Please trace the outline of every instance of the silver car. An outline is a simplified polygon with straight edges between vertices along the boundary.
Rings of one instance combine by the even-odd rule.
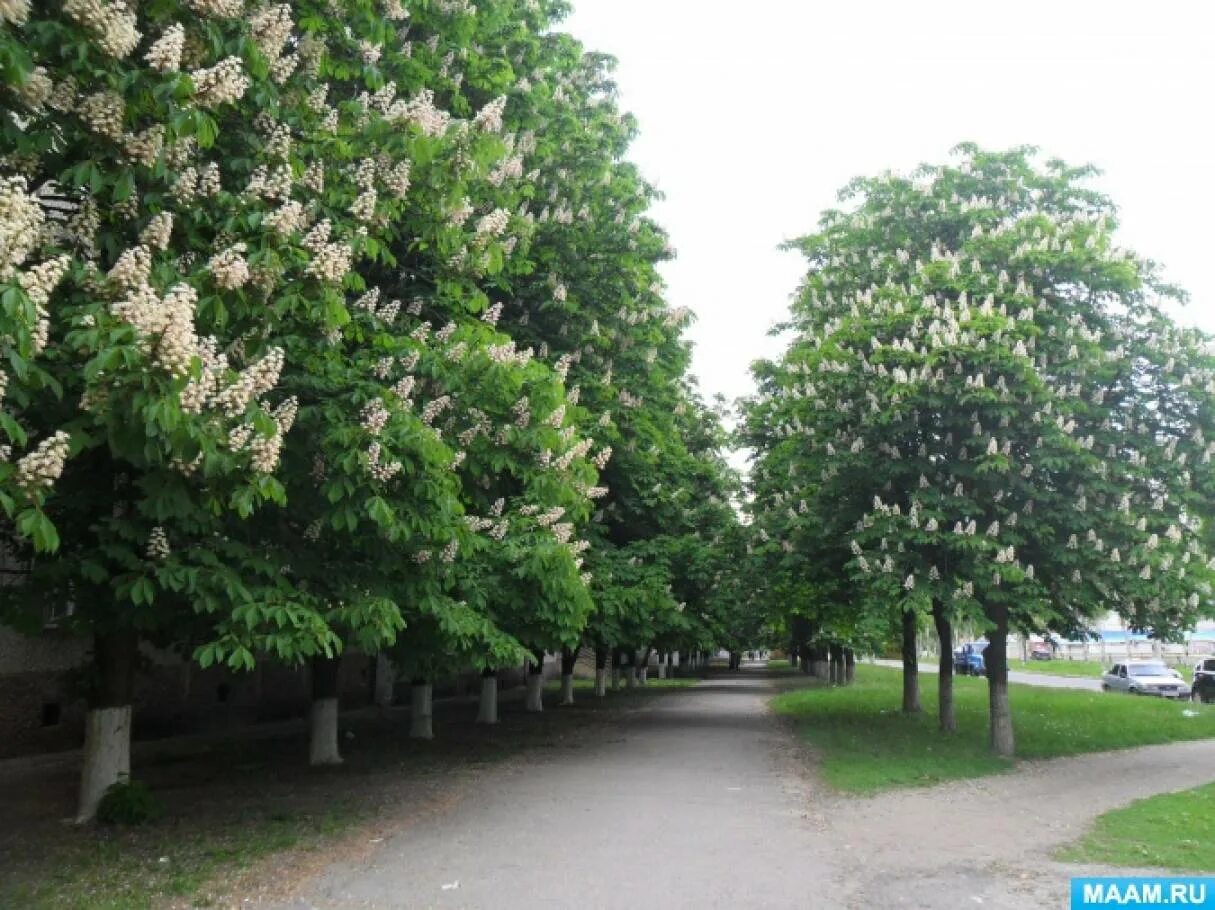
[[[1102,676],[1102,688],[1106,691],[1120,691],[1132,694],[1146,695],[1169,698],[1190,698],[1191,690],[1180,673],[1157,661],[1132,661],[1121,664],[1116,664]]]

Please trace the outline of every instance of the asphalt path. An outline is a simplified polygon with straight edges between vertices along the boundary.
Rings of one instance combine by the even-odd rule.
[[[1067,865],[1054,860],[1054,850],[1081,835],[1098,814],[1141,797],[1196,786],[1215,777],[1215,739],[1021,764],[1010,773],[863,798],[848,798],[820,787],[804,747],[765,703],[777,690],[773,676],[753,667],[717,677],[686,690],[653,696],[637,706],[609,712],[574,745],[488,767],[437,812],[391,818],[357,855],[337,856],[274,910],[429,910],[591,910],[644,907],[678,910],[686,908],[868,910],[897,907],[921,910],[1065,908],[1071,876],[1125,874],[1131,871]],[[1074,687],[1091,681],[1018,673],[1029,684]]]
[[[491,767],[446,814],[386,836],[370,856],[355,863],[336,863],[287,908],[453,908],[502,910],[556,908],[794,908],[843,906],[844,897],[833,889],[838,878],[807,808],[811,801],[790,734],[765,708],[773,682],[754,669],[666,696],[656,696],[621,717],[581,747],[522,765]]]

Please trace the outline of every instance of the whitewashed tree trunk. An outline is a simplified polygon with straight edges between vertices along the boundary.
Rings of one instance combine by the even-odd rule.
[[[574,704],[574,678],[572,674],[563,674],[561,678],[560,704],[565,705],[570,705]]]
[[[375,677],[374,702],[379,708],[384,709],[390,708],[394,701],[394,690],[396,678],[396,670],[391,661],[386,654],[378,653],[375,660]]]
[[[529,672],[526,679],[526,687],[525,710],[531,713],[537,713],[543,710],[542,696],[544,679],[542,673],[534,672]]]
[[[130,775],[130,742],[132,706],[125,706],[90,709],[86,715],[83,763],[77,822],[82,823],[90,821],[95,815],[98,804],[108,788],[114,784],[128,782]]]
[[[339,703],[337,697],[314,698],[311,708],[310,735],[310,764],[314,766],[335,765],[342,763],[338,745],[338,731]]]
[[[483,676],[482,680],[477,723],[494,724],[498,723],[497,699],[498,691],[498,683],[496,675],[492,676]]]
[[[419,683],[415,682],[411,688],[410,738],[429,740],[433,738],[432,712],[432,683]]]
[[[638,679],[638,673],[637,668],[634,664],[630,664],[627,669],[626,682],[626,688],[631,689],[637,685]]]
[[[619,689],[621,684],[621,668],[614,666],[611,671],[611,686],[613,690]]]
[[[77,819],[81,823],[91,821],[104,794],[114,784],[127,782],[130,777],[130,746],[135,665],[137,661],[139,644],[138,637],[131,629],[95,633],[92,662],[98,686],[92,697],[86,717],[86,730]]]
[[[596,668],[594,692],[595,696],[602,697],[606,695],[608,676],[608,670],[605,668]]]
[[[665,680],[667,677],[667,663],[660,662],[658,666],[658,680]]]
[[[648,679],[648,666],[642,666],[638,673],[638,683],[641,687],[647,685]]]

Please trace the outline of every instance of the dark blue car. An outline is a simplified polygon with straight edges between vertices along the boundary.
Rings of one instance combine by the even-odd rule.
[[[985,665],[983,653],[989,643],[983,641],[965,644],[954,651],[954,663],[955,673],[962,675],[970,675],[979,676],[985,674]]]

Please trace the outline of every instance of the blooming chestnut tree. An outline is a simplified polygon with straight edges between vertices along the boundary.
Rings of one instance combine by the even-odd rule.
[[[1015,746],[1007,696],[1006,637],[1010,629],[1076,633],[1109,608],[1119,610],[1131,626],[1165,638],[1177,635],[1210,608],[1211,570],[1203,521],[1210,514],[1211,402],[1215,379],[1208,338],[1170,322],[1161,303],[1177,293],[1159,281],[1150,264],[1113,245],[1114,207],[1083,183],[1092,171],[1037,161],[1031,149],[994,153],[963,145],[954,164],[922,168],[909,178],[890,176],[854,181],[842,195],[853,207],[824,214],[819,232],[797,242],[811,264],[792,313],[796,336],[779,364],[773,365],[751,419],[767,425],[767,450],[788,462],[786,490],[769,489],[771,507],[795,501],[783,529],[793,546],[802,527],[819,522],[839,535],[817,543],[826,565],[843,560],[843,572],[860,593],[856,608],[973,616],[987,625],[992,748],[1011,755]]]

